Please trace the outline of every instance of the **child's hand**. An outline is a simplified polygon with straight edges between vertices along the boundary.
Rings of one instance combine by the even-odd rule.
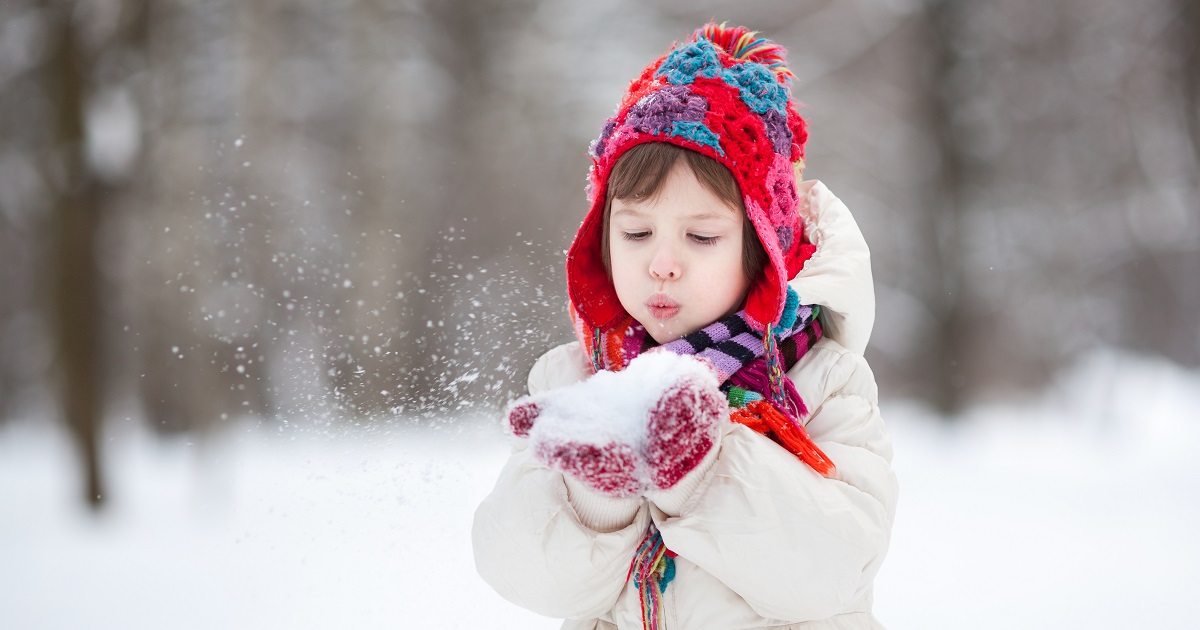
[[[696,467],[715,446],[720,436],[720,423],[729,417],[729,408],[726,398],[716,385],[715,379],[708,380],[685,376],[663,394],[648,414],[646,460],[650,470],[652,487],[662,491],[671,488]]]
[[[636,496],[650,490],[667,490],[697,467],[718,442],[721,422],[727,420],[730,411],[713,372],[704,361],[660,351],[638,357],[622,372],[601,372],[580,384],[513,401],[505,421],[515,435],[529,438],[534,456],[546,466],[573,477],[598,492],[615,497]]]
[[[631,445],[613,441],[600,445],[574,441],[554,442],[547,441],[536,445],[534,451],[539,460],[549,467],[570,475],[592,489],[602,494],[618,498],[638,496],[645,490],[645,485],[637,471],[640,458]]]
[[[595,491],[612,497],[630,497],[640,495],[646,488],[638,473],[639,464],[642,459],[631,444],[616,438],[586,435],[588,415],[578,415],[570,428],[576,431],[557,431],[555,425],[573,418],[561,418],[561,411],[570,408],[570,395],[555,396],[553,391],[548,395],[519,399],[510,406],[507,416],[507,423],[515,435],[530,438],[533,455],[547,467],[571,476]],[[546,410],[550,410],[545,423],[535,431],[535,425]]]

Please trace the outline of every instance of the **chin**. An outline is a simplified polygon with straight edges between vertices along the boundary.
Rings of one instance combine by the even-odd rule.
[[[648,328],[648,332],[650,332],[650,336],[660,345],[664,345],[680,338],[682,335],[663,334],[657,335],[652,332],[651,333]]]
[[[681,328],[681,327],[672,323],[663,324],[651,318],[650,325],[646,325],[643,321],[643,326],[654,340],[661,345],[672,342],[685,336],[694,331]]]

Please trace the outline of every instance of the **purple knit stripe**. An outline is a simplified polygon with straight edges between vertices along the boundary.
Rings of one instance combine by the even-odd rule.
[[[683,355],[694,355],[698,354],[698,348],[688,341],[686,337],[680,338],[663,345],[664,348],[676,354]]]
[[[748,333],[742,333],[725,343],[735,343],[739,346],[748,350],[756,356],[762,357],[765,351],[761,337]]]
[[[730,335],[730,330],[728,326],[719,320],[706,329],[713,342],[718,343],[729,339]]]
[[[700,330],[665,344],[664,347],[677,354],[686,355],[697,354],[700,348],[709,347],[726,340],[730,337],[731,329],[729,325],[724,322],[740,316],[740,312],[723,321],[718,321]],[[745,327],[744,321],[742,321],[741,327]]]
[[[731,376],[743,367],[742,363],[733,357],[710,348],[695,356],[708,360],[718,372],[719,381],[723,383],[728,380]]]
[[[803,329],[812,318],[814,309],[811,305],[801,305],[797,311],[796,321],[793,326],[793,331]]]
[[[717,367],[723,381],[730,377],[755,356],[761,356],[763,349],[759,342],[757,353],[753,348],[748,348],[733,340],[728,340],[717,345],[707,348],[696,355],[707,360]],[[730,348],[728,344],[736,344],[737,347]],[[746,359],[746,353],[750,353],[750,359]]]

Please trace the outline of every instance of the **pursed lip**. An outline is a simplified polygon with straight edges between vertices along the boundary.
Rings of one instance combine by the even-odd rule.
[[[656,294],[646,301],[646,306],[650,313],[655,319],[662,320],[666,320],[671,318],[678,314],[680,308],[679,304],[669,297],[662,294]]]

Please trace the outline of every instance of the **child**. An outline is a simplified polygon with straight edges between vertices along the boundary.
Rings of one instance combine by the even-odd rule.
[[[537,361],[529,377],[530,396],[511,405],[507,420],[518,440],[495,488],[474,515],[473,541],[478,571],[501,596],[542,615],[568,618],[562,628],[881,628],[872,615],[872,583],[888,548],[897,490],[873,375],[862,356],[875,315],[868,249],[847,208],[820,182],[799,180],[807,131],[790,98],[783,49],[745,29],[708,24],[649,66],[633,84],[591,150],[590,208],[566,257],[570,310],[578,341],[553,349]]]

